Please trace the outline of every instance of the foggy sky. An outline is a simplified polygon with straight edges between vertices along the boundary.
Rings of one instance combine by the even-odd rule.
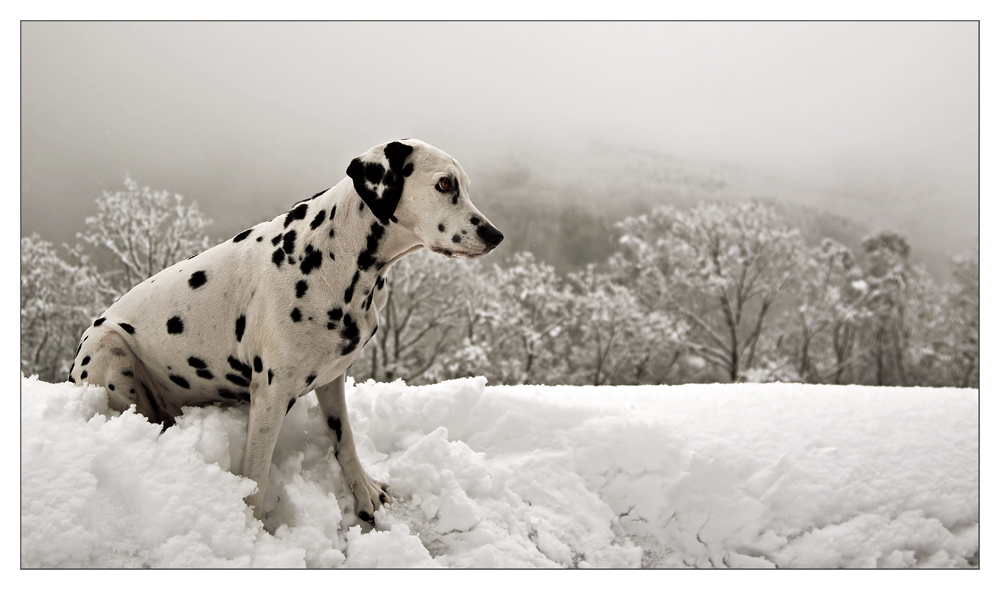
[[[555,152],[597,137],[686,157],[713,158],[834,185],[844,181],[836,171],[863,169],[853,182],[904,183],[912,176],[936,189],[947,208],[969,218],[977,209],[978,139],[978,24],[972,23],[25,23],[21,26],[22,232],[40,231],[48,239],[71,239],[56,228],[78,227],[102,189],[119,189],[126,171],[141,184],[174,190],[194,199],[222,226],[226,215],[212,195],[246,194],[245,207],[274,214],[297,200],[340,181],[351,158],[380,142],[406,137],[420,138],[457,156],[475,182],[474,168],[487,165],[491,156],[522,148]]]

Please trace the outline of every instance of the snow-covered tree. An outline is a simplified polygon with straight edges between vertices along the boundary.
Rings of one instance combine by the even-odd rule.
[[[956,385],[962,387],[979,387],[979,262],[978,252],[970,255],[957,256],[954,260],[954,275],[959,284],[949,299],[956,318],[953,362],[953,366],[957,373]]]
[[[508,267],[494,265],[478,279],[485,288],[466,292],[484,298],[473,300],[478,309],[475,315],[467,316],[475,319],[474,326],[463,325],[463,332],[473,334],[472,338],[464,337],[452,353],[449,362],[455,363],[457,355],[467,371],[476,366],[469,361],[485,362],[478,368],[491,382],[507,384],[532,383],[566,383],[566,368],[567,324],[574,321],[569,309],[571,294],[552,266],[537,260],[529,251],[514,254]]]
[[[627,219],[619,225],[624,234],[621,240],[632,268],[628,272],[640,292],[640,300],[654,309],[664,309],[678,314],[688,322],[691,328],[682,340],[686,348],[723,372],[732,382],[741,379],[754,365],[759,341],[765,331],[765,321],[775,302],[802,270],[805,245],[797,230],[787,228],[773,210],[760,203],[749,203],[738,205],[702,203],[687,212],[668,207],[655,208],[650,214]]]
[[[864,280],[868,289],[867,306],[871,319],[866,325],[866,336],[872,362],[875,385],[909,385],[903,354],[907,346],[905,329],[906,293],[908,279],[911,274],[908,263],[910,248],[907,239],[896,231],[887,230],[865,238],[862,244],[864,255]]]
[[[797,331],[790,333],[788,338],[794,345],[798,377],[801,381],[820,383],[831,381],[839,384],[851,381],[853,367],[868,351],[858,348],[857,336],[859,328],[871,314],[865,305],[870,291],[852,251],[841,243],[831,239],[824,239],[820,246],[811,250],[798,284],[800,302],[797,312]]]
[[[181,195],[164,190],[154,190],[147,186],[142,187],[126,175],[125,190],[111,192],[106,190],[97,200],[98,213],[85,219],[86,230],[77,234],[78,238],[100,250],[110,253],[115,267],[108,279],[120,295],[133,286],[172,264],[205,250],[210,244],[206,229],[212,222],[199,209],[197,203],[185,204]]]
[[[87,326],[103,311],[113,298],[111,290],[95,268],[78,249],[72,252],[79,264],[67,261],[58,255],[52,244],[34,233],[21,239],[21,276],[20,291],[21,313],[21,371],[27,375],[37,374],[41,380],[56,382],[63,381],[74,356],[80,335]]]
[[[610,274],[600,274],[592,263],[583,271],[569,275],[568,279],[573,289],[572,310],[573,319],[569,327],[571,342],[572,382],[595,385],[627,383],[661,382],[669,368],[678,359],[681,349],[675,344],[679,340],[677,325],[662,311],[645,309],[630,288],[615,282]]]
[[[960,325],[955,308],[950,304],[948,289],[943,287],[921,266],[912,266],[908,272],[904,301],[904,311],[901,337],[903,349],[903,362],[908,384],[924,386],[956,386],[960,384],[960,368],[962,361],[956,346],[960,338]]]

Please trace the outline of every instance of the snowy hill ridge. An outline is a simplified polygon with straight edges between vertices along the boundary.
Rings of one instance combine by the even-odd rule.
[[[377,531],[357,521],[313,393],[301,399],[286,417],[274,454],[262,527],[242,501],[254,484],[230,473],[241,466],[247,415],[246,408],[191,408],[165,433],[130,411],[120,415],[107,409],[105,389],[21,379],[21,567],[783,567],[965,567],[978,564],[979,534],[977,390],[759,384],[622,387],[488,387],[481,377],[417,387],[396,383],[348,384],[348,404],[361,459],[373,476],[389,483],[395,502],[376,514]]]

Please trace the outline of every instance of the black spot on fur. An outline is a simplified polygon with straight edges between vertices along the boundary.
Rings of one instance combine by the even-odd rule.
[[[290,315],[291,319],[295,322],[300,322],[302,317],[299,308],[295,307],[292,311]]]
[[[295,403],[297,398],[293,398],[291,399],[290,399],[286,409],[286,414],[289,412]]]
[[[377,254],[379,243],[384,236],[385,232],[384,226],[376,222],[371,224],[369,232],[366,239],[366,250],[359,253],[357,261],[358,268],[363,271],[368,269],[376,263],[375,254]]]
[[[310,229],[315,230],[325,221],[326,217],[326,213],[325,208],[319,211],[310,224]]]
[[[312,384],[316,377],[316,373],[312,373],[306,377],[306,385],[308,386]]]
[[[271,240],[272,245],[277,245],[282,240],[283,236],[283,234],[279,233]]]
[[[342,425],[340,420],[338,417],[330,416],[327,420],[328,427],[335,432],[336,438],[338,442],[341,440],[342,434]]]
[[[88,374],[88,372],[87,371],[83,371],[81,374],[81,379],[86,379]]]
[[[330,215],[329,216],[329,220],[333,223],[334,219],[336,211],[336,205],[334,205],[331,209]]]
[[[95,326],[96,327],[101,325],[107,319],[102,317],[94,321],[93,326]]]
[[[245,239],[252,233],[253,229],[248,229],[238,234],[233,238],[233,242],[236,243],[241,241]]]
[[[302,203],[287,214],[284,223],[284,227],[287,228],[290,223],[295,220],[300,220],[305,218],[307,213],[308,207],[308,203]]]
[[[363,201],[362,206],[366,205],[378,219],[385,221],[394,213],[403,189],[403,174],[404,160],[412,151],[413,147],[397,142],[391,142],[382,150],[389,164],[388,171],[380,162],[365,162],[359,158],[355,158],[348,167],[347,174],[352,179],[355,189]],[[381,194],[376,190],[369,188],[369,184],[375,185],[381,189]]]
[[[456,191],[453,197],[452,201],[453,205],[457,205],[460,197],[460,192]]]
[[[76,381],[71,374],[68,378],[69,382],[74,383],[75,385]]]
[[[269,385],[272,383],[274,374],[273,375],[273,370],[269,369],[268,372],[268,383]]]
[[[252,400],[251,399],[249,392],[239,392],[238,397],[238,402],[241,403],[248,403]]]
[[[244,387],[249,387],[249,381],[237,375],[230,373],[226,374],[226,379],[231,382],[237,385]]]
[[[412,174],[414,167],[412,162],[405,165],[402,171],[404,177],[408,177]]]
[[[452,237],[453,244],[454,243],[460,243],[461,241],[461,236],[458,234],[454,234]]]
[[[238,343],[240,342],[244,334],[245,329],[246,321],[245,315],[240,315],[237,319],[235,325],[235,335]]]
[[[475,216],[474,216],[470,218],[470,223],[473,225],[478,225],[481,221],[479,217]]]
[[[253,363],[254,371],[258,372],[259,373],[263,371],[263,367],[261,358],[259,356],[255,356],[254,359]]]
[[[444,232],[446,228],[444,224],[442,223],[438,225],[438,228],[440,232]]]
[[[196,369],[203,369],[207,368],[207,364],[202,360],[196,357],[192,357],[187,358],[188,365]]]
[[[380,290],[384,287],[385,283],[386,282],[384,277],[380,275],[380,276],[377,277],[376,284],[376,288]]]
[[[203,271],[197,271],[192,274],[189,280],[189,284],[192,289],[196,289],[205,284],[207,281],[206,273]]]
[[[330,321],[327,325],[327,330],[332,330],[336,328],[336,322],[340,321],[343,315],[342,309],[338,308],[333,308],[327,312],[328,317]]]
[[[114,391],[115,389],[115,385],[109,383],[108,388],[109,390]]]
[[[359,211],[363,211],[364,209],[364,204],[363,201],[360,205],[359,203]]]
[[[284,251],[280,247],[273,252],[272,257],[272,261],[276,266],[280,268],[283,261],[284,261],[285,255]]]
[[[297,234],[295,230],[291,230],[284,234],[282,247],[285,253],[290,255],[293,253]]]
[[[263,240],[263,236],[258,236],[256,239],[257,242],[261,242]]]
[[[308,275],[312,270],[320,268],[323,259],[320,251],[314,250],[305,255],[302,260],[300,267],[300,271],[304,274]]]
[[[331,238],[332,239],[334,237],[335,231],[334,229],[330,229],[329,232],[329,238]],[[332,252],[331,255],[332,257]]]
[[[184,329],[184,325],[182,319],[178,316],[174,316],[168,320],[166,324],[167,330],[169,334],[178,334],[182,333]]]
[[[238,393],[226,388],[220,388],[216,391],[222,398],[227,399],[234,400],[238,398]]]
[[[313,200],[317,198],[328,191],[330,189],[329,188],[321,191],[312,196],[309,200]]]
[[[125,323],[119,323],[118,325],[125,331],[129,334],[133,334],[136,332],[135,331],[134,327],[129,324]]]
[[[299,280],[296,285],[296,298],[302,298],[307,291],[308,287],[308,283],[304,280]]]
[[[357,325],[349,314],[345,314],[343,320],[343,327],[341,333],[343,337],[347,342],[342,346],[341,354],[346,355],[354,351],[357,347],[360,341],[360,333]]]
[[[214,378],[214,376],[209,370],[205,369],[197,369],[196,372],[197,376],[207,380],[210,380]]]
[[[250,366],[241,362],[233,356],[228,356],[228,362],[231,368],[235,370],[240,372],[247,380],[251,379],[252,374]]]
[[[353,277],[350,285],[345,291],[344,299],[346,303],[350,303],[351,299],[352,301],[355,286],[360,277],[360,271],[356,271]]]
[[[405,175],[404,163],[405,159],[414,149],[410,146],[395,141],[389,143],[383,150],[384,155],[389,160],[390,170],[401,172]]]
[[[91,357],[90,356],[86,356],[81,362],[81,366],[86,366],[89,362],[91,359]]]
[[[169,375],[170,380],[179,386],[186,389],[190,389],[190,386],[187,380],[180,376],[172,374]]]
[[[122,371],[122,375],[126,377],[132,377],[134,374],[132,370],[131,369],[127,369]]]
[[[78,348],[75,354],[79,354],[79,353],[82,348],[83,341],[82,343],[82,341],[78,344]]]

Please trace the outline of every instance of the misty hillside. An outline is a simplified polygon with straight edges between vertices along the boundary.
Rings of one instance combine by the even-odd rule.
[[[884,228],[899,228],[911,241],[914,262],[923,264],[940,280],[951,280],[950,257],[962,250],[949,245],[949,237],[938,231],[907,232],[903,226],[908,209],[888,204],[880,212],[851,215],[852,201],[844,196],[833,198],[816,189],[802,188],[792,181],[719,164],[677,158],[640,149],[623,149],[606,144],[593,143],[572,153],[538,156],[525,153],[492,159],[476,167],[480,174],[473,179],[476,203],[505,233],[505,247],[493,255],[499,257],[528,249],[560,271],[575,270],[591,262],[602,262],[616,249],[615,223],[628,216],[639,215],[663,204],[686,209],[702,201],[740,202],[753,199],[766,202],[778,211],[790,227],[798,228],[810,246],[817,245],[824,238],[832,238],[856,250],[865,236]],[[869,203],[870,209],[879,209],[879,203]]]

